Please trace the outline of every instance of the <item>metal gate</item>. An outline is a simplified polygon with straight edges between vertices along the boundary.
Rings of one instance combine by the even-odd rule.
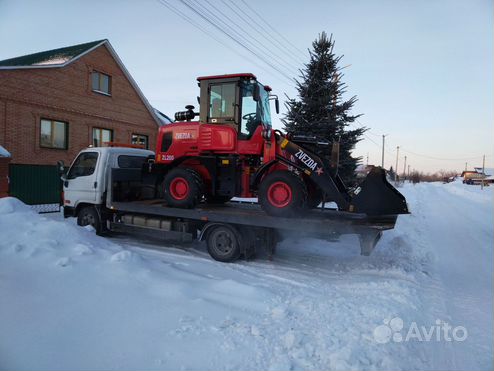
[[[18,198],[26,204],[30,205],[39,212],[58,212],[60,209],[62,185],[58,171],[57,166],[53,165],[39,165],[17,164],[9,164],[9,192],[10,196]]]

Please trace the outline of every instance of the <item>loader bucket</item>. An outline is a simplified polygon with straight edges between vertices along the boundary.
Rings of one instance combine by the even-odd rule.
[[[354,212],[365,213],[370,216],[379,216],[403,214],[409,213],[405,197],[394,187],[387,181],[384,170],[379,167],[374,167],[369,173],[363,182],[360,187],[360,192],[354,196],[351,202]]]

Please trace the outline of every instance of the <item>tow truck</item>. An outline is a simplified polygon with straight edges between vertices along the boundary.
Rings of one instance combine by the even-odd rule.
[[[369,255],[385,230],[394,228],[398,215],[408,213],[406,199],[386,180],[383,168],[374,168],[355,191],[346,187],[338,175],[338,162],[318,156],[313,149],[322,143],[317,139],[283,133],[271,127],[269,105],[271,88],[264,86],[251,74],[198,77],[201,95],[198,99],[201,110],[196,114],[191,106],[175,115],[177,122],[159,127],[156,151],[109,143],[104,147],[88,147],[78,154],[67,173],[62,173],[65,217],[77,217],[78,225],[92,225],[97,233],[124,232],[183,243],[205,240],[210,257],[223,262],[232,262],[243,256],[248,259],[259,249],[266,249],[271,258],[279,239],[289,235],[316,237],[333,241],[346,234],[358,235],[362,255]],[[239,197],[259,197],[259,203],[239,202]],[[200,121],[191,121],[196,116],[200,116]],[[325,206],[329,202],[333,204],[332,209]],[[279,103],[274,95],[277,112]]]

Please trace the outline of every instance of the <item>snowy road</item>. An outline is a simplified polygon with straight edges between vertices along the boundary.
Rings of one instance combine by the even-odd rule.
[[[493,360],[492,338],[493,218],[493,186],[486,190],[455,183],[408,185],[400,189],[406,196],[413,214],[400,217],[395,230],[386,233],[371,257],[360,257],[356,236],[350,236],[333,244],[314,239],[286,240],[281,243],[273,262],[260,258],[254,261],[223,264],[211,260],[202,245],[186,250],[171,248],[156,250],[159,246],[123,237],[105,239],[94,236],[90,230],[76,227],[74,223],[37,215],[12,200],[0,200],[0,369],[145,369],[226,369],[257,370],[320,369],[343,370],[350,369],[377,370],[400,369],[491,369]],[[454,327],[463,326],[468,333],[464,341],[445,341],[443,321]],[[414,323],[421,332],[407,338]],[[395,326],[394,338],[385,321]],[[456,339],[466,334],[458,330]],[[432,335],[429,341],[424,341],[428,332]]]

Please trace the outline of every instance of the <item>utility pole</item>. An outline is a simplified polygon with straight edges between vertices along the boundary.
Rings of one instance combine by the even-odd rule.
[[[465,162],[465,171],[467,171],[467,164],[469,163]]]
[[[382,137],[382,167],[384,170],[384,158],[385,142],[385,137],[388,136],[383,134]]]
[[[410,182],[410,165],[408,165],[408,173],[407,177]]]
[[[482,174],[483,172],[482,177],[481,186],[481,190],[483,190],[484,186],[485,170],[485,155],[483,155],[483,161]]]
[[[404,164],[403,177],[406,178],[406,167],[407,157],[405,154],[404,159]]]
[[[397,182],[399,177],[398,174],[399,170],[398,169],[399,150],[399,146],[397,146],[396,162],[395,173],[395,182]]]

